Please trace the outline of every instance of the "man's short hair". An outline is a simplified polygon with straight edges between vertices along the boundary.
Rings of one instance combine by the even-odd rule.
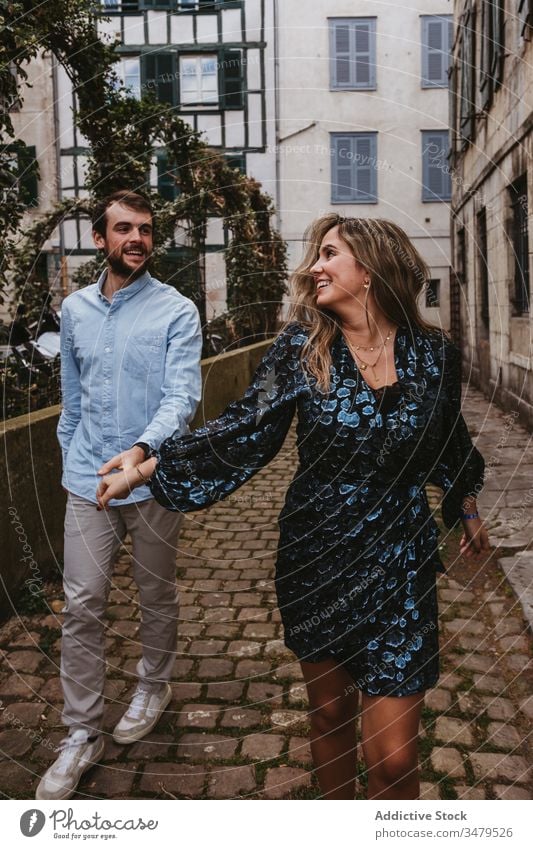
[[[94,208],[92,218],[92,226],[93,230],[105,238],[107,225],[107,210],[113,203],[118,203],[130,209],[141,212],[147,212],[153,217],[154,213],[153,208],[149,200],[141,194],[127,190],[119,190],[97,202]]]

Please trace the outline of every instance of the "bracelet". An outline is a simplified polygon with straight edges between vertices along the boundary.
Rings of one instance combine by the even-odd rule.
[[[140,467],[139,465],[136,465],[135,468],[139,475],[141,479],[145,484],[149,484],[149,479],[141,472]]]
[[[461,518],[464,519],[474,519],[479,518],[479,512],[469,514],[461,513]]]

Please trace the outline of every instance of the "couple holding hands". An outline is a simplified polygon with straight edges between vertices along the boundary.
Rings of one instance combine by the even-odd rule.
[[[323,799],[354,799],[356,767],[356,718],[361,697],[361,742],[368,775],[368,798],[418,799],[418,732],[425,689],[436,684],[439,674],[436,573],[444,569],[438,553],[438,529],[428,504],[424,486],[431,482],[444,489],[442,515],[448,529],[462,522],[461,552],[475,558],[489,550],[488,536],[477,511],[476,498],[483,484],[484,460],[473,445],[461,412],[461,354],[445,333],[423,320],[417,302],[428,278],[428,268],[401,228],[389,221],[323,215],[305,233],[306,253],[291,278],[290,316],[259,365],[245,394],[215,419],[190,433],[188,426],[201,397],[201,329],[195,305],[172,287],[153,279],[147,270],[153,247],[154,214],[148,201],[136,192],[120,191],[102,201],[94,212],[93,233],[96,246],[106,254],[106,268],[96,283],[70,295],[62,304],[61,347],[63,408],[58,427],[66,500],[64,568],[65,614],[62,637],[61,678],[64,695],[63,721],[69,732],[37,789],[37,799],[71,798],[83,773],[102,758],[105,667],[103,619],[115,556],[127,532],[132,542],[133,574],[140,596],[142,657],[137,666],[138,683],[130,704],[113,731],[114,741],[125,745],[141,739],[154,728],[171,699],[170,681],[176,649],[178,613],[175,558],[182,513],[207,507],[236,490],[277,455],[297,411],[298,466],[279,518],[280,535],[275,579],[286,644],[300,661],[308,693],[312,758]]]

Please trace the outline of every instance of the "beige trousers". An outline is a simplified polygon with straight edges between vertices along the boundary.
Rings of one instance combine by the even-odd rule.
[[[84,728],[96,733],[101,730],[104,710],[105,657],[104,652],[106,627],[108,634],[113,633],[113,622],[104,622],[104,614],[111,582],[114,560],[126,533],[130,535],[133,552],[133,576],[139,591],[141,614],[140,637],[142,657],[137,666],[138,679],[149,685],[170,680],[177,643],[178,597],[176,582],[176,546],[183,515],[164,509],[153,499],[97,512],[95,504],[69,493],[65,519],[64,571],[65,617],[62,631],[61,678],[64,696],[63,722],[72,730]]]

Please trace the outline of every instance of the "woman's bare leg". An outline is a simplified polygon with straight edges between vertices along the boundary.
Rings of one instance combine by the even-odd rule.
[[[362,695],[362,744],[364,757],[368,772],[368,799],[388,799],[395,800],[419,798],[418,737],[421,712],[424,701],[424,693],[418,693],[411,696],[397,697],[391,696],[385,697]]]
[[[309,715],[311,727],[311,750],[316,774],[324,799],[354,799],[355,794],[356,762],[356,737],[355,730],[358,700],[358,693],[353,680],[344,668],[333,660],[315,663],[301,662],[309,699]]]

